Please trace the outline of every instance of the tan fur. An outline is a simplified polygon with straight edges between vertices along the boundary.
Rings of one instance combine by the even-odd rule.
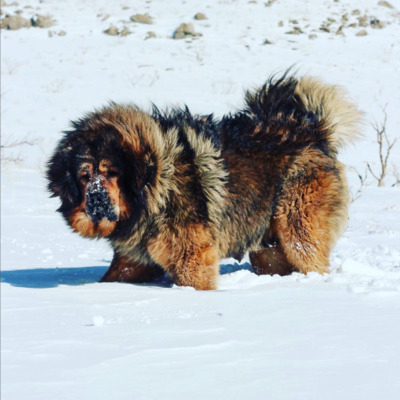
[[[333,147],[337,148],[353,142],[361,137],[360,126],[360,122],[362,119],[362,114],[354,104],[349,100],[346,92],[338,86],[328,85],[312,77],[306,76],[300,79],[296,88],[296,92],[306,109],[316,114],[324,123],[324,128],[332,132],[330,139]]]
[[[100,222],[94,223],[86,213],[79,208],[77,208],[71,215],[69,218],[69,223],[74,230],[80,234],[85,237],[106,237],[110,235],[114,230],[116,226],[116,222],[111,222],[104,218]]]
[[[175,283],[184,286],[190,286],[200,290],[207,290],[216,289],[219,271],[219,258],[217,249],[210,231],[200,224],[188,227],[182,230],[177,227],[172,231],[162,233],[150,242],[148,247],[151,257],[167,271],[172,277]]]
[[[195,157],[194,162],[197,166],[201,175],[201,184],[208,201],[208,211],[211,221],[215,224],[219,225],[221,220],[222,204],[227,194],[224,183],[229,173],[224,169],[221,157],[221,151],[216,150],[211,140],[200,137],[191,129],[187,127],[187,133],[188,139],[195,153]]]
[[[115,230],[116,226],[116,222],[114,221],[108,221],[108,220],[104,218],[99,222],[97,223],[98,227],[97,225],[98,236],[101,237],[106,237],[108,236]]]
[[[78,233],[85,237],[92,237],[96,236],[96,227],[84,210],[80,207],[76,207],[73,211],[70,216],[68,221],[73,230]]]

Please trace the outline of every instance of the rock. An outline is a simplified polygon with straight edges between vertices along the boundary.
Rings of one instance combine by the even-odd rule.
[[[60,32],[59,30],[58,36],[62,37],[63,35],[64,37],[67,33],[65,31],[61,30]]]
[[[173,39],[177,39],[175,40],[182,39],[183,39],[187,36],[182,32],[175,32],[173,35]]]
[[[360,28],[361,27],[367,27],[369,26],[375,29],[381,29],[385,27],[385,23],[374,17],[373,16],[369,17],[365,15],[366,16],[359,17],[358,19]]]
[[[368,34],[368,32],[364,29],[360,31],[355,35],[358,36],[367,36]]]
[[[370,20],[370,26],[375,29],[383,29],[385,27],[385,23],[381,21],[374,17],[373,16]]]
[[[271,40],[265,39],[263,43],[265,45],[270,45],[274,43],[270,41]]]
[[[330,33],[330,24],[328,22],[324,22],[320,27],[319,30],[325,32]]]
[[[317,35],[315,34],[309,34],[308,38],[311,40],[313,40],[317,38]]]
[[[182,23],[177,29],[174,33],[173,36],[174,39],[182,39],[188,37],[198,36],[199,35],[195,32],[193,24],[189,23]]]
[[[130,18],[132,22],[134,22],[146,24],[153,24],[153,22],[152,18],[149,14],[145,13],[147,14],[136,14],[131,16]]]
[[[105,34],[113,36],[117,36],[119,33],[118,28],[114,26],[112,26],[103,32],[105,33]]]
[[[31,27],[31,22],[28,20],[19,15],[15,15],[17,16],[9,16],[4,18],[1,22],[1,29],[16,30],[26,27]]]
[[[208,19],[206,15],[203,13],[199,12],[195,14],[194,19],[197,20],[204,20]]]
[[[132,33],[131,32],[127,27],[126,27],[125,27],[121,30],[120,35],[122,36],[126,36]]]
[[[344,36],[343,28],[344,28],[342,24],[337,30],[336,33],[336,35],[340,35]]]
[[[290,31],[284,33],[288,34],[292,34],[296,35],[304,33],[303,32],[300,27],[296,26]]]
[[[31,19],[32,25],[35,27],[44,28],[48,28],[52,26],[53,26],[54,22],[51,16],[47,15],[48,16],[38,15],[36,17]]]
[[[151,31],[150,31],[148,32],[147,33],[147,34],[145,38],[145,40],[155,38],[157,37],[155,32]]]
[[[279,27],[283,27],[284,25],[283,21],[279,21],[278,26]]]
[[[368,17],[364,15],[364,16],[359,17],[358,20],[358,25],[361,27],[367,27],[368,25]]]
[[[379,0],[378,5],[386,7],[392,9],[394,8],[393,5],[386,1],[380,1]]]

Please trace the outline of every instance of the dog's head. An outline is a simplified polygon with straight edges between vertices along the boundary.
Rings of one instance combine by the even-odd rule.
[[[148,131],[149,127],[142,123],[143,114],[134,109],[114,106],[100,112],[90,114],[85,118],[73,124],[74,130],[67,132],[59,144],[48,164],[47,177],[49,182],[48,187],[53,197],[61,198],[61,206],[59,210],[72,228],[83,236],[94,237],[107,237],[117,230],[122,222],[136,218],[147,210],[147,201],[143,186],[150,185],[156,170],[155,156],[142,137],[143,131]]]

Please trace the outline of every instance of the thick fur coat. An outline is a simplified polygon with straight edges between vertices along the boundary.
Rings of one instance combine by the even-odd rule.
[[[48,165],[49,191],[61,199],[60,211],[70,226],[81,235],[92,238],[105,237],[114,248],[114,258],[102,281],[147,282],[167,272],[176,284],[201,289],[217,289],[220,258],[233,257],[240,260],[248,251],[254,271],[259,274],[287,274],[293,271],[325,273],[329,271],[329,254],[347,224],[348,190],[343,166],[337,159],[338,148],[359,136],[360,113],[340,88],[326,85],[310,77],[298,78],[285,76],[279,79],[271,79],[259,89],[246,94],[246,104],[243,110],[217,121],[211,116],[194,116],[186,109],[177,109],[164,113],[155,108],[150,115],[133,106],[112,105],[74,122],[72,130],[65,133]]]

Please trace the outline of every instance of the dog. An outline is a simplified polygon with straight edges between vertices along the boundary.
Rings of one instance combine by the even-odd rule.
[[[72,123],[72,130],[66,132],[48,163],[47,175],[49,192],[61,200],[60,212],[74,231],[88,238],[106,238],[114,250],[113,260],[102,280],[136,283],[149,282],[167,273],[177,285],[207,290],[217,289],[220,258],[232,257],[240,261],[248,251],[253,269],[257,274],[289,274],[295,271],[329,273],[329,254],[347,224],[349,196],[344,167],[336,158],[339,148],[359,137],[361,114],[342,89],[325,84],[311,77],[299,78],[285,74],[279,78],[272,77],[257,90],[246,92],[244,109],[216,120],[213,115],[192,115],[187,108],[161,111],[154,106],[152,112],[146,113],[135,106],[111,104]]]

